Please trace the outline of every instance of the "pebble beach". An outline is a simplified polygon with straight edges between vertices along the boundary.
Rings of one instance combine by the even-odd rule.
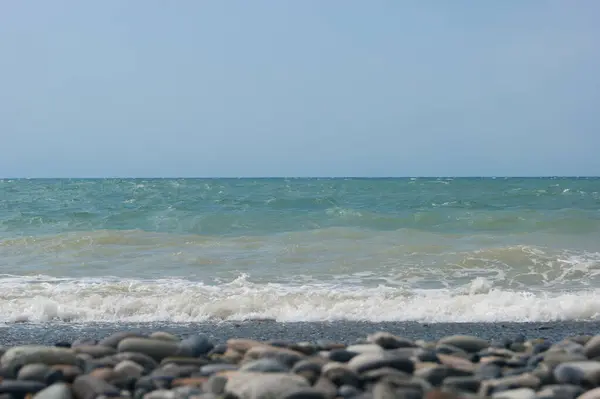
[[[515,399],[542,398],[600,398],[600,323],[441,323],[437,324],[336,322],[332,323],[282,323],[266,320],[232,323],[162,324],[127,324],[47,325],[12,324],[0,328],[0,394],[2,398],[83,399],[116,397],[154,399],[221,398],[466,398],[485,397]]]

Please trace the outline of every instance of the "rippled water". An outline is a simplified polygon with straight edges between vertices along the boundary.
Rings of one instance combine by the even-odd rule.
[[[503,179],[431,179],[107,179],[85,180],[0,180],[0,321],[30,320],[105,321],[190,321],[271,318],[279,320],[353,320],[494,321],[600,319],[600,179],[587,178]]]

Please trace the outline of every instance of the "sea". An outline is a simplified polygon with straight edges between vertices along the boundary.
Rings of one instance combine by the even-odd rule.
[[[281,322],[399,322],[444,323],[600,321],[600,178],[330,178],[192,179],[0,179],[0,323],[147,323],[189,323],[270,320]]]

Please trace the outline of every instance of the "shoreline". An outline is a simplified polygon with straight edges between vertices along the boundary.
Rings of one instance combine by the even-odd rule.
[[[384,331],[409,339],[437,340],[445,336],[461,334],[471,335],[490,340],[514,337],[520,335],[530,338],[543,338],[555,342],[568,336],[583,335],[595,335],[600,333],[600,321],[511,322],[453,323],[385,322],[332,321],[320,322],[279,322],[271,320],[252,320],[250,321],[227,321],[192,323],[151,322],[129,323],[109,323],[105,322],[83,323],[50,322],[40,323],[15,323],[0,325],[0,345],[33,344],[41,344],[52,345],[58,342],[72,341],[78,339],[99,339],[107,335],[120,331],[129,331],[143,333],[150,331],[163,331],[180,336],[204,334],[216,343],[222,343],[231,337],[264,340],[274,339],[290,341],[308,341],[327,340],[350,344],[362,339],[368,334]]]

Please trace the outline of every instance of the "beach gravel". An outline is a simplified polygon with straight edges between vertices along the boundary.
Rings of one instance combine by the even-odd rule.
[[[320,399],[348,398],[365,399],[453,399],[466,398],[525,399],[600,399],[600,334],[595,332],[596,322],[562,326],[523,324],[506,325],[502,328],[480,325],[442,325],[429,327],[406,324],[392,324],[390,330],[382,330],[383,324],[340,323],[336,324],[255,322],[212,325],[111,325],[53,326],[14,325],[5,327],[0,352],[0,398],[5,399],[94,399],[103,398],[160,399],[263,399],[271,398]]]

